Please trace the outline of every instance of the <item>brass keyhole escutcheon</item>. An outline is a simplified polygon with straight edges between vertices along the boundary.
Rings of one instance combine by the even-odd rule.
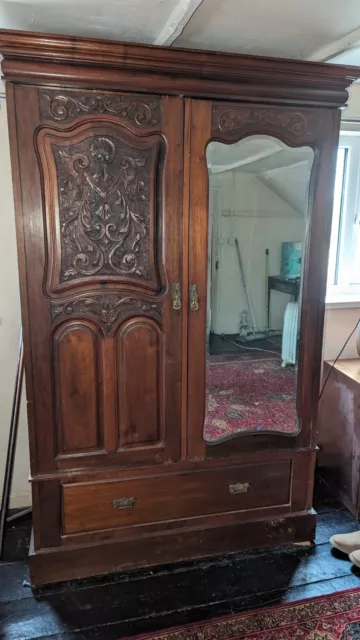
[[[238,483],[233,485],[229,485],[229,490],[232,495],[234,495],[248,492],[248,491],[250,487],[250,483]]]
[[[198,289],[196,284],[190,284],[190,307],[191,311],[197,311],[199,310],[199,306]]]
[[[136,501],[134,497],[121,497],[121,498],[113,500],[112,503],[114,508],[119,509],[132,508],[134,505]]]
[[[173,286],[173,310],[180,310],[181,308],[181,294],[180,283],[174,283]]]

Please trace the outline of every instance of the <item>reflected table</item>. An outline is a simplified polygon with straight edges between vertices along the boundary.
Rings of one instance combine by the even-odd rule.
[[[270,308],[271,290],[276,290],[280,292],[286,293],[290,295],[292,301],[297,301],[299,296],[300,286],[300,278],[294,279],[287,279],[282,276],[278,275],[279,276],[268,276],[268,290],[267,313],[267,323],[268,329],[270,326]]]

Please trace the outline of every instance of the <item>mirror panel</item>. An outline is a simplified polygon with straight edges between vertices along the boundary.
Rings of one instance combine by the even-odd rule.
[[[290,435],[298,432],[296,405],[300,318],[302,291],[303,252],[306,243],[310,178],[315,152],[309,147],[291,147],[271,136],[253,135],[231,145],[213,141],[207,147],[207,162],[209,174],[209,215],[206,353],[206,394],[204,438],[207,443],[215,443],[237,434],[268,432],[278,432]]]

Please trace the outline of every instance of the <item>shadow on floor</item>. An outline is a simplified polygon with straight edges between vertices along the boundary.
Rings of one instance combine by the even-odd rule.
[[[50,640],[117,640],[122,637],[152,631],[267,605],[283,603],[360,586],[360,574],[343,555],[332,552],[328,539],[333,533],[355,531],[358,527],[354,518],[331,496],[323,483],[318,480],[315,498],[315,507],[319,513],[316,543],[313,547],[287,547],[274,550],[251,551],[172,565],[59,584],[33,592],[22,583],[27,577],[26,557],[30,528],[30,521],[19,523],[10,529],[6,539],[5,560],[0,567],[0,637],[7,640],[20,640],[46,638]]]

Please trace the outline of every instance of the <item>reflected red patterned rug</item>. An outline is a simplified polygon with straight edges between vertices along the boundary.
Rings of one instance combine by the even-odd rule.
[[[272,430],[290,433],[296,431],[296,409],[295,405],[296,391],[296,376],[294,367],[281,368],[281,359],[268,359],[247,361],[240,357],[232,356],[231,361],[228,356],[223,356],[222,361],[219,356],[208,356],[207,365],[206,414],[204,435],[206,440],[217,440],[234,432],[243,431],[255,431]]]
[[[360,588],[297,602],[214,619],[207,622],[192,624],[159,632],[141,635],[136,637],[148,640],[360,640]]]

